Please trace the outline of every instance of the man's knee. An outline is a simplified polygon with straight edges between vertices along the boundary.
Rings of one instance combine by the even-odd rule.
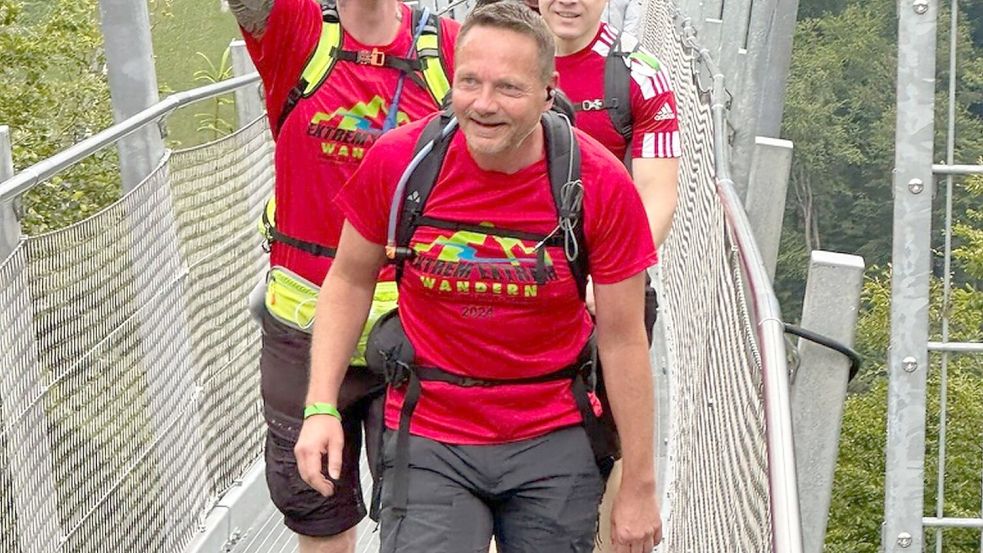
[[[351,528],[343,532],[332,536],[318,537],[307,536],[298,534],[299,549],[299,553],[354,553],[356,538],[356,528]]]

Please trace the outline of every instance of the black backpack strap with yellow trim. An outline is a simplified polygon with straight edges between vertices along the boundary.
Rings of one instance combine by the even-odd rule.
[[[313,94],[324,82],[336,63],[335,50],[341,45],[342,31],[336,5],[335,0],[325,0],[321,3],[322,19],[322,28],[318,43],[305,65],[298,83],[290,90],[282,108],[274,131],[274,135],[278,134],[288,116],[300,100]]]
[[[425,84],[424,88],[428,91],[436,106],[441,106],[451,90],[451,84],[448,76],[447,65],[443,55],[443,37],[440,30],[441,26],[440,19],[435,13],[429,13],[421,34],[416,41],[416,51],[420,66],[420,70]],[[420,10],[413,9],[413,20],[414,28],[418,23],[418,19],[424,13]]]

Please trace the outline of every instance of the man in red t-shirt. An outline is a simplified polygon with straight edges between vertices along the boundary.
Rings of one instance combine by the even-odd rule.
[[[662,537],[654,480],[652,384],[642,310],[644,271],[656,258],[642,203],[624,167],[593,139],[564,125],[580,148],[579,181],[568,182],[572,191],[583,190],[580,214],[583,242],[569,243],[567,214],[559,219],[544,147],[546,117],[555,80],[553,40],[541,19],[521,5],[504,2],[475,10],[464,24],[457,47],[452,109],[461,129],[448,138],[445,157],[407,248],[415,252],[401,266],[399,319],[414,353],[408,361],[409,383],[394,382],[387,395],[381,525],[382,552],[481,551],[494,534],[500,551],[591,551],[603,482],[585,428],[595,421],[597,407],[578,408],[582,374],[569,375],[568,368],[579,367],[593,333],[605,367],[617,368],[607,392],[624,444],[624,485],[616,500],[612,536],[623,551],[649,551]],[[359,336],[359,321],[370,308],[374,276],[386,261],[390,214],[401,177],[428,122],[419,121],[384,136],[369,154],[338,197],[347,217],[335,263],[325,282],[316,310],[339,315],[316,319],[308,404],[329,412],[347,369],[347,354]],[[342,417],[319,416],[306,419],[295,451],[303,479],[326,495],[337,493],[334,482],[344,471]],[[587,311],[573,262],[582,254],[596,287],[596,327]],[[408,454],[406,474],[396,474],[402,454]],[[413,394],[415,407],[411,415],[405,409]],[[328,475],[322,473],[323,454],[327,453]],[[403,452],[404,426],[408,444]]]
[[[435,112],[440,104],[419,66],[394,65],[398,57],[422,64],[417,46],[423,33],[437,34],[437,49],[446,68],[453,67],[453,46],[460,25],[450,20],[422,17],[397,0],[369,0],[322,6],[312,0],[228,0],[243,32],[248,50],[262,78],[268,116],[275,139],[275,213],[270,213],[271,267],[262,322],[261,384],[267,425],[266,458],[267,479],[273,501],[283,513],[286,525],[298,534],[301,553],[354,551],[354,527],[365,515],[358,468],[364,422],[370,461],[380,443],[383,380],[359,366],[348,372],[337,407],[346,415],[345,475],[340,482],[344,488],[332,498],[324,498],[299,479],[293,449],[303,418],[309,363],[310,317],[318,288],[332,264],[332,251],[338,244],[344,216],[334,199],[342,184],[354,173],[369,149],[384,131]],[[383,282],[376,297],[394,300],[395,288],[391,282],[388,293]],[[335,59],[333,66],[318,63]]]
[[[578,109],[576,125],[599,141],[620,159],[630,159],[630,169],[648,215],[653,237],[658,247],[663,243],[670,229],[677,201],[678,159],[681,155],[680,139],[675,99],[665,66],[650,53],[639,47],[635,37],[601,21],[607,0],[540,0],[540,12],[553,33],[557,47],[556,62],[560,86]],[[628,68],[627,72],[631,123],[630,144],[615,127],[610,114],[614,106],[605,105],[605,64],[609,54],[619,40],[618,51],[626,53],[619,58]]]
[[[653,239],[660,247],[669,233],[677,200],[678,158],[681,154],[680,141],[675,99],[665,67],[652,54],[640,48],[634,36],[602,21],[604,14],[616,0],[539,0],[540,13],[553,33],[557,46],[557,70],[560,76],[560,86],[578,109],[576,126],[598,140],[619,159],[626,160],[646,210]],[[628,69],[615,75],[628,81],[621,88],[627,91],[630,111],[630,140],[615,126],[614,107],[607,96],[605,79],[610,77],[606,63],[624,63]],[[655,290],[649,287],[646,291],[646,328],[651,332],[656,319],[657,305]],[[619,483],[617,467],[610,481],[601,520],[609,515],[610,501]],[[609,60],[609,55],[624,52],[617,59]]]

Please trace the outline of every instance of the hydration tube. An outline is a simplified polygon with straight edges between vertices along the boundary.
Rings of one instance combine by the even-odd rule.
[[[457,128],[458,124],[456,117],[452,117],[448,124],[441,130],[440,135],[427,143],[414,157],[404,171],[397,184],[393,197],[389,214],[386,251],[387,258],[391,260],[396,259],[396,232],[399,219],[399,215],[405,201],[404,194],[407,183],[412,174],[423,160],[433,149],[436,142],[444,139]]]
[[[398,119],[399,107],[404,86],[406,75],[406,71],[401,71],[390,107],[389,111],[383,125],[382,132],[385,133],[397,126]],[[428,21],[430,13],[429,7],[424,6],[421,17],[413,34],[409,51],[407,53],[407,58],[416,52],[417,42]]]

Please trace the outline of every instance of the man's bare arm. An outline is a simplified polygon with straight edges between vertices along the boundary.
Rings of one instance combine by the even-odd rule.
[[[661,246],[670,231],[674,212],[677,204],[677,187],[679,164],[679,160],[675,158],[634,158],[632,162],[632,173],[634,182],[643,202],[648,218],[654,241],[657,246]]]
[[[338,393],[351,356],[369,312],[379,271],[385,262],[384,248],[363,238],[353,226],[345,222],[335,260],[326,276],[317,301],[312,339],[310,376],[307,403],[325,402],[337,405]]]
[[[606,285],[595,283],[597,338],[602,367],[614,370],[616,374],[605,374],[605,381],[614,417],[620,431],[624,448],[625,478],[637,476],[640,480],[654,484],[653,456],[654,398],[647,340],[643,322],[644,273],[639,274],[617,284]]]
[[[226,0],[239,25],[247,32],[255,38],[260,38],[265,31],[274,0]]]
[[[654,458],[654,395],[647,341],[643,323],[644,272],[623,281],[609,285],[595,284],[597,332],[598,347],[608,396],[623,448],[623,469],[621,485],[612,510],[612,535],[615,553],[650,551],[661,539],[661,522],[656,490]]]
[[[345,222],[335,260],[324,282],[317,302],[312,340],[310,377],[306,404],[325,403],[337,406],[339,389],[346,373],[349,359],[354,349],[370,308],[377,275],[385,261],[384,248],[362,237],[355,228]],[[315,416],[304,421],[295,449],[300,475],[313,488],[325,496],[334,495],[334,484],[321,473],[323,455],[327,454],[329,476],[335,479],[341,477],[344,437],[340,421],[331,416]]]

